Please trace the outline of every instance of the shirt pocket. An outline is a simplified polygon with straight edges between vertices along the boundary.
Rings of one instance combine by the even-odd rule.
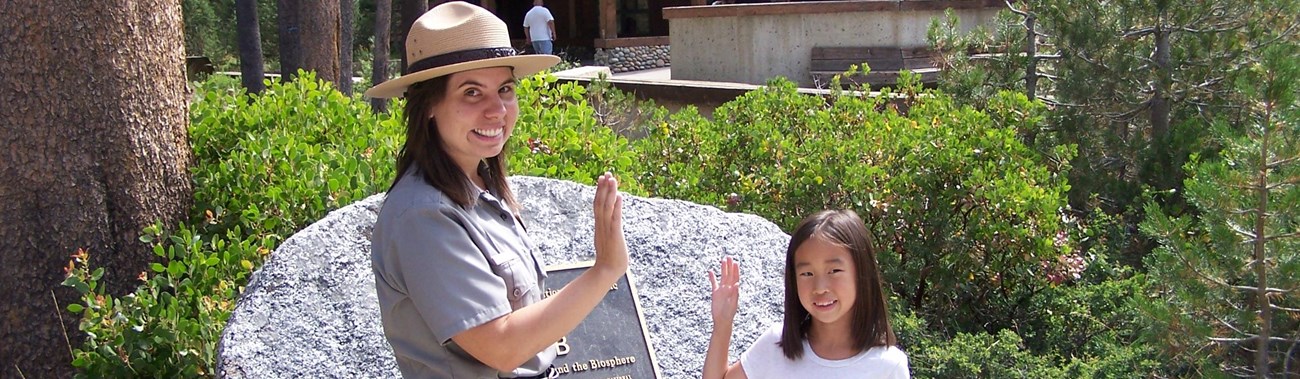
[[[529,275],[530,268],[526,266],[520,256],[511,252],[507,252],[494,255],[489,257],[493,273],[504,280],[506,288],[506,295],[511,305],[512,310],[516,310],[525,305],[524,301],[532,291],[532,275]]]

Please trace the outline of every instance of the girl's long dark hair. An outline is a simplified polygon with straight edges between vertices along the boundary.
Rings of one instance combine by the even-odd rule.
[[[396,176],[389,190],[393,189],[403,176],[414,167],[418,170],[425,182],[444,193],[447,197],[463,207],[469,207],[477,195],[469,176],[451,158],[446,151],[435,120],[430,116],[430,109],[445,99],[449,82],[449,74],[413,84],[406,92],[405,119],[407,128],[405,144],[398,154]],[[519,207],[507,181],[506,156],[508,145],[499,155],[485,159],[477,168],[489,191],[506,203],[517,216]]]
[[[809,323],[805,322],[810,316],[799,300],[795,268],[795,255],[798,248],[812,237],[819,236],[834,244],[844,247],[848,250],[855,266],[856,302],[850,313],[852,323],[851,331],[854,347],[860,352],[878,346],[893,346],[897,344],[896,338],[888,319],[888,310],[881,277],[876,260],[876,250],[870,234],[859,216],[851,210],[825,210],[809,216],[800,223],[792,235],[786,254],[785,277],[785,298],[783,332],[779,344],[785,356],[792,360],[799,360],[804,352],[803,341],[807,339]]]

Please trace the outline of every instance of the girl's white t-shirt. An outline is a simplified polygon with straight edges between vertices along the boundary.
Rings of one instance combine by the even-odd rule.
[[[760,336],[741,357],[741,364],[747,377],[753,379],[776,378],[805,378],[828,379],[851,378],[857,379],[868,378],[909,379],[910,375],[907,358],[904,352],[896,347],[873,347],[855,356],[840,360],[829,360],[818,357],[805,339],[803,343],[804,355],[796,362],[785,357],[779,344],[782,334],[782,324],[777,323]]]

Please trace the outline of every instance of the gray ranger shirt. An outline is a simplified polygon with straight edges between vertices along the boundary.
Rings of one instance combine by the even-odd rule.
[[[372,262],[385,335],[393,350],[399,368],[404,378],[503,378],[537,376],[548,368],[557,354],[554,347],[544,350],[512,372],[500,372],[476,360],[452,341],[452,336],[541,300],[545,273],[524,230],[504,202],[486,191],[480,193],[468,208],[463,208],[424,181],[412,167],[387,195],[372,233]]]

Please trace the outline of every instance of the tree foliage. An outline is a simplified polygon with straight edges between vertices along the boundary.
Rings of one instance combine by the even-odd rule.
[[[1269,46],[1235,83],[1240,95],[1252,101],[1238,125],[1222,119],[1211,129],[1222,150],[1214,157],[1197,157],[1186,166],[1189,174],[1184,193],[1195,212],[1181,216],[1168,214],[1154,203],[1148,203],[1143,231],[1155,237],[1161,245],[1147,261],[1153,281],[1150,294],[1168,301],[1143,304],[1143,310],[1154,317],[1153,339],[1168,347],[1167,355],[1194,370],[1220,371],[1237,376],[1269,377],[1271,372],[1288,376],[1300,373],[1300,295],[1300,207],[1300,114],[1296,93],[1300,83],[1300,66],[1293,60],[1300,51],[1294,43]]]
[[[1221,119],[1238,126],[1248,102],[1232,87],[1245,66],[1256,60],[1265,46],[1296,37],[1296,0],[1233,2],[1206,0],[1184,2],[1050,0],[1015,3],[990,26],[965,35],[958,33],[955,16],[931,26],[930,41],[946,55],[944,88],[979,106],[1001,88],[1030,92],[1050,105],[1052,112],[1040,128],[1020,131],[1029,144],[1041,149],[1064,144],[1078,145],[1078,156],[1072,163],[1070,205],[1083,213],[1102,212],[1120,216],[1116,226],[1130,231],[1128,238],[1117,240],[1123,262],[1139,267],[1151,244],[1133,232],[1144,214],[1139,209],[1146,195],[1171,212],[1183,211],[1181,168],[1191,154],[1213,155],[1216,148],[1206,132],[1212,120]]]

